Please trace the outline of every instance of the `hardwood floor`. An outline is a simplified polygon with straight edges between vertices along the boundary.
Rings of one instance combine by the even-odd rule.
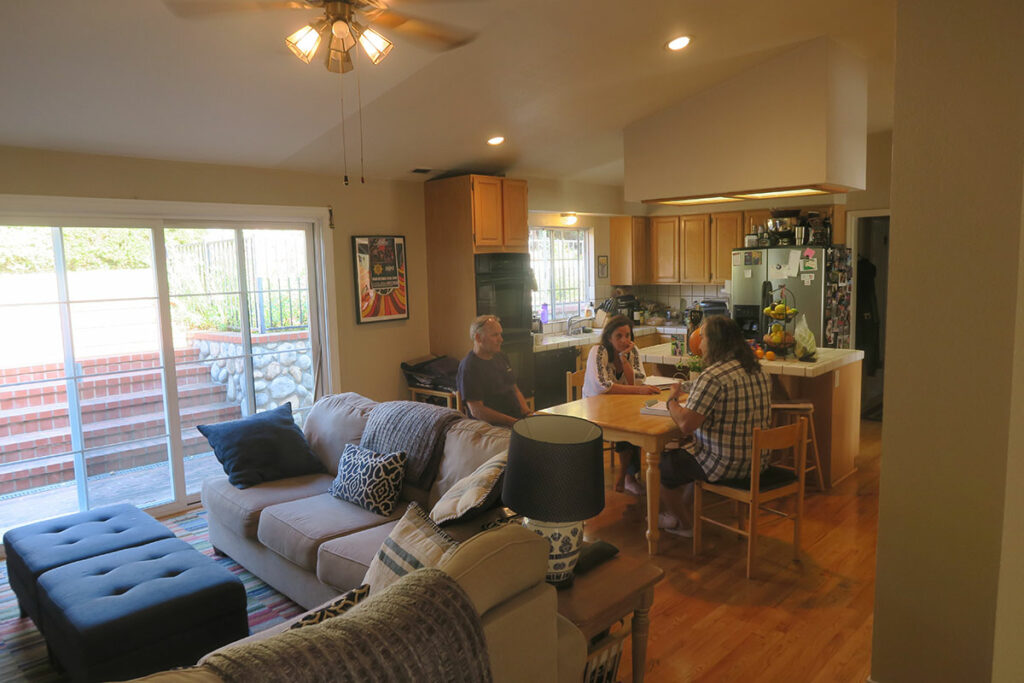
[[[706,524],[704,552],[693,558],[690,540],[663,534],[660,554],[651,559],[667,573],[655,592],[646,665],[646,681],[864,682],[869,674],[873,608],[882,423],[865,421],[861,424],[861,451],[857,461],[858,471],[828,492],[809,491],[805,504],[801,564],[792,562],[792,524],[785,520],[766,520],[752,580],[745,579],[745,546],[741,538]],[[587,523],[587,537],[611,542],[629,556],[646,557],[644,529],[636,498],[608,491],[605,511]],[[619,670],[619,681],[631,681],[628,645]]]

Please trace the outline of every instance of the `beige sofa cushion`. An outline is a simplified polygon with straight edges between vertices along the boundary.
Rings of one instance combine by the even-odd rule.
[[[360,585],[372,560],[397,524],[396,520],[384,524],[330,540],[322,544],[317,553],[316,576],[322,583],[344,590]]]
[[[227,476],[212,477],[204,480],[201,495],[203,505],[210,516],[239,536],[255,540],[261,512],[267,507],[320,494],[328,490],[333,479],[333,474],[312,474],[264,483],[244,489],[238,489],[230,484]]]
[[[493,426],[478,420],[466,419],[455,422],[447,433],[443,456],[440,466],[425,507],[430,510],[443,494],[457,482],[472,473],[480,466],[497,454],[507,451],[510,438],[510,430]]]
[[[370,413],[378,402],[355,393],[350,392],[325,396],[316,402],[306,419],[304,433],[311,449],[332,475],[336,474],[341,453],[346,444],[359,444]]]
[[[318,548],[326,541],[400,518],[404,512],[404,506],[398,506],[392,515],[386,517],[372,513],[358,506],[335,498],[328,493],[317,495],[265,508],[260,516],[257,537],[262,544],[287,560],[311,572],[315,572]]]

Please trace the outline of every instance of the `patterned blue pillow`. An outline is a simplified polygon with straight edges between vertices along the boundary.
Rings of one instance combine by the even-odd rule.
[[[404,478],[407,456],[405,452],[398,452],[387,454],[379,454],[357,445],[347,443],[339,461],[337,475],[330,488],[331,495],[335,497],[352,503],[377,514],[387,516],[392,513],[398,500]]]

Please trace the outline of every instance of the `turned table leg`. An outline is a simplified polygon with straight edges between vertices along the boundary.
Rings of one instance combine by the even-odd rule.
[[[643,592],[640,605],[634,612],[632,620],[632,680],[636,683],[643,683],[646,665],[646,652],[650,621],[649,612],[653,602],[653,587]]]
[[[649,554],[653,555],[657,554],[659,537],[658,520],[660,497],[660,451],[646,451],[645,457],[647,468],[646,475],[647,497],[647,534]]]

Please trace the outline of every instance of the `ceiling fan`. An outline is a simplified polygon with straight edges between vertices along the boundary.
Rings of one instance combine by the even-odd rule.
[[[374,65],[379,63],[391,52],[393,43],[373,27],[386,29],[402,35],[428,48],[442,51],[456,48],[473,40],[476,36],[472,32],[436,22],[413,17],[390,10],[383,0],[192,0],[163,0],[175,15],[190,18],[239,11],[287,9],[320,9],[323,15],[286,38],[286,44],[293,54],[306,63],[310,63],[323,43],[327,46],[324,52],[324,62],[327,69],[335,73],[346,73],[354,68],[351,51],[358,43]]]

